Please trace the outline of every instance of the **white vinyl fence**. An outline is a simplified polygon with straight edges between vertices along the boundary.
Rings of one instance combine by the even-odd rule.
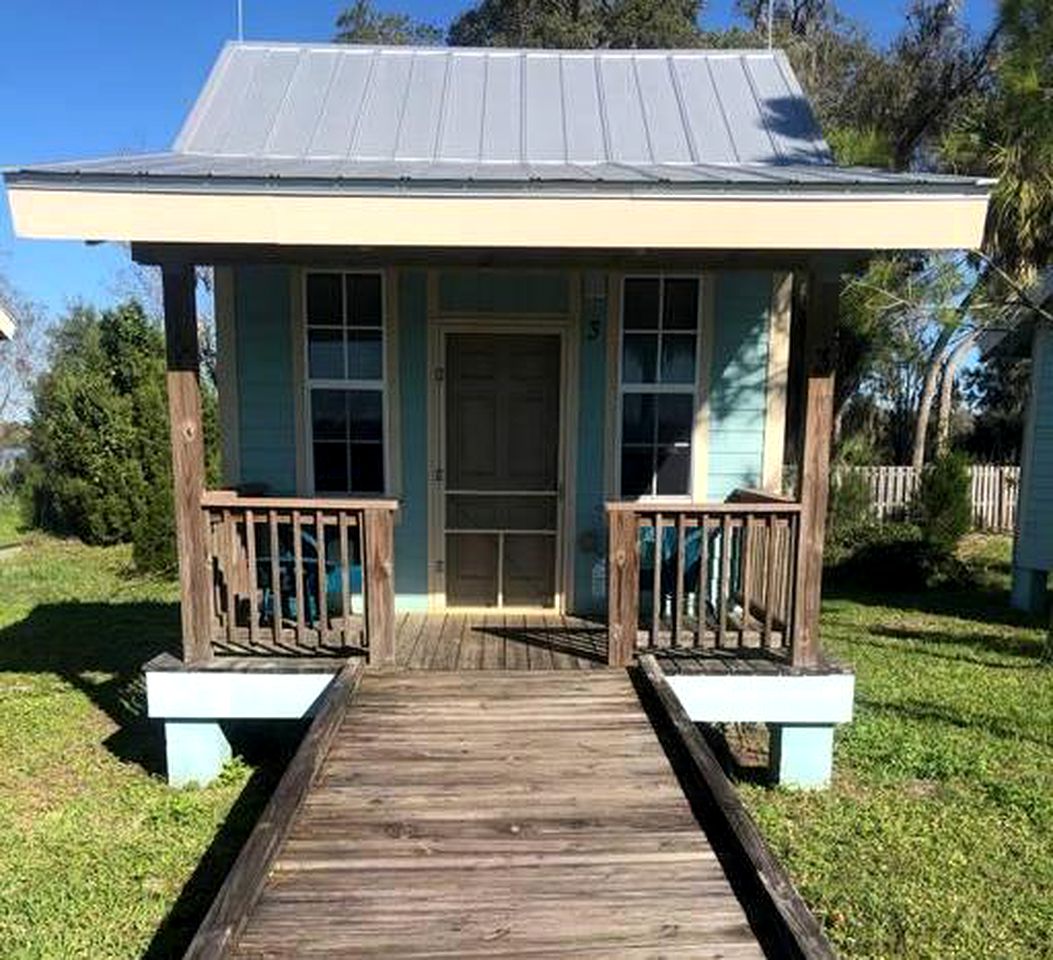
[[[970,468],[973,521],[976,530],[996,532],[1013,532],[1015,526],[1020,475],[1020,467],[1013,465],[975,465]],[[881,521],[903,515],[918,487],[918,473],[912,466],[862,466],[839,468],[866,478],[875,512]]]

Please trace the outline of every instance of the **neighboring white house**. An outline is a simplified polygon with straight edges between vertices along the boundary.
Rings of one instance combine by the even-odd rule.
[[[996,349],[1022,356],[1030,355],[1032,360],[1029,397],[1022,441],[1020,487],[1012,566],[1012,605],[1018,609],[1040,611],[1045,605],[1048,575],[1053,566],[1053,528],[1049,525],[1053,512],[1053,371],[1053,328],[1046,322],[1027,318]],[[1053,272],[1041,279],[1033,294],[1035,301],[1047,305],[1053,304]]]

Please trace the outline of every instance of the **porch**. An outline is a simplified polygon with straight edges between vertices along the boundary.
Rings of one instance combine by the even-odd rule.
[[[740,489],[729,502],[661,507],[622,502],[608,504],[610,563],[608,617],[580,617],[553,610],[491,608],[396,613],[392,584],[394,571],[393,536],[398,504],[389,500],[243,497],[225,490],[202,496],[208,595],[184,597],[184,602],[207,618],[207,658],[363,656],[375,664],[415,670],[562,670],[626,664],[643,651],[670,658],[714,655],[723,660],[740,655],[774,664],[794,662],[797,557],[800,547],[800,505],[785,498]]]

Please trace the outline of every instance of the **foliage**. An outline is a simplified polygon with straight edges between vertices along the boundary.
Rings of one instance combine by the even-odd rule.
[[[265,799],[265,783],[240,762],[230,766],[223,780],[203,789],[171,790],[159,776],[162,760],[160,732],[144,713],[141,664],[176,643],[179,619],[174,584],[132,574],[128,547],[92,547],[35,534],[18,555],[0,561],[0,741],[5,747],[0,783],[0,950],[7,957],[124,957],[181,955]],[[187,885],[201,865],[205,872]]]
[[[830,654],[856,670],[856,715],[836,732],[833,787],[825,792],[793,792],[740,784],[741,793],[777,856],[784,862],[809,905],[819,914],[839,953],[846,958],[909,957],[921,960],[991,957],[1007,960],[1049,956],[1053,935],[1053,691],[1049,671],[1037,664],[1043,643],[1041,624],[1010,612],[1007,603],[1008,538],[968,538],[962,549],[974,583],[967,589],[920,590],[890,598],[876,577],[867,587],[825,598],[822,613],[822,643]]]
[[[10,340],[0,340],[0,427],[6,428],[10,422],[24,416],[26,402],[40,363],[40,339],[44,322],[44,315],[42,309],[21,296],[4,275],[0,273],[0,305],[14,319],[17,326],[15,336]]]
[[[442,43],[443,34],[440,28],[418,21],[406,14],[379,11],[370,0],[356,0],[351,6],[339,14],[336,21],[337,33],[334,40],[341,43],[358,44],[435,45]]]
[[[610,2],[583,2],[575,0],[483,0],[479,4],[455,18],[449,27],[448,42],[456,46],[506,46],[572,48],[610,47],[615,48],[654,48],[696,46],[701,38],[697,22],[702,6],[700,0],[614,0]]]
[[[990,96],[973,98],[969,110],[948,133],[942,146],[945,161],[955,169],[991,175],[999,178],[992,195],[986,250],[1000,268],[1017,277],[1027,278],[1053,258],[1053,56],[1053,7],[1045,0],[1003,0],[1001,7],[1003,41],[998,52],[995,88]]]
[[[110,544],[138,538],[144,542],[136,558],[156,569],[167,570],[174,566],[174,544],[169,536],[167,551],[157,547],[171,529],[171,476],[163,337],[136,301],[128,301],[102,313],[86,307],[75,307],[52,332],[50,368],[36,383],[24,487],[34,525],[63,535],[74,535],[91,544]],[[206,439],[215,437],[215,397],[205,390]],[[215,472],[215,453],[209,459]]]
[[[913,510],[924,540],[931,550],[933,559],[938,562],[947,560],[953,557],[961,540],[969,531],[972,523],[971,484],[968,459],[962,453],[948,453],[936,459],[922,474]]]
[[[834,472],[830,485],[824,553],[824,563],[836,566],[853,554],[855,550],[869,541],[877,524],[869,487],[864,477],[858,473],[842,467]]]
[[[997,463],[1017,463],[1021,453],[1031,371],[1031,357],[1021,358],[997,354],[987,358],[962,374],[963,393],[968,406],[975,411],[970,430],[961,445],[971,456]]]

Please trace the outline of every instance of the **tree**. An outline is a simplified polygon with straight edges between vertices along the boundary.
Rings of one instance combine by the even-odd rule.
[[[155,569],[174,570],[174,540],[171,535],[172,491],[163,335],[138,302],[130,300],[104,311],[78,305],[52,330],[48,370],[35,382],[24,487],[35,525],[94,544],[108,544],[132,540],[151,543],[150,551],[136,550],[136,560]],[[210,454],[210,474],[216,475],[216,416],[214,391],[203,391],[206,438]],[[157,552],[156,543],[167,544],[167,551]]]
[[[0,276],[0,307],[4,307],[17,324],[16,335],[12,340],[0,340],[0,425],[24,416],[31,386],[39,368],[40,356],[40,339],[44,322],[43,311],[20,295],[1,273]]]
[[[356,0],[351,6],[339,14],[336,21],[337,32],[335,38],[337,42],[352,44],[431,45],[442,44],[443,35],[440,28],[414,19],[407,14],[382,12],[376,9],[370,0]]]
[[[702,6],[699,0],[539,0],[484,0],[456,18],[449,27],[448,43],[458,46],[505,46],[571,48],[654,48],[696,46],[701,36],[697,23]]]

